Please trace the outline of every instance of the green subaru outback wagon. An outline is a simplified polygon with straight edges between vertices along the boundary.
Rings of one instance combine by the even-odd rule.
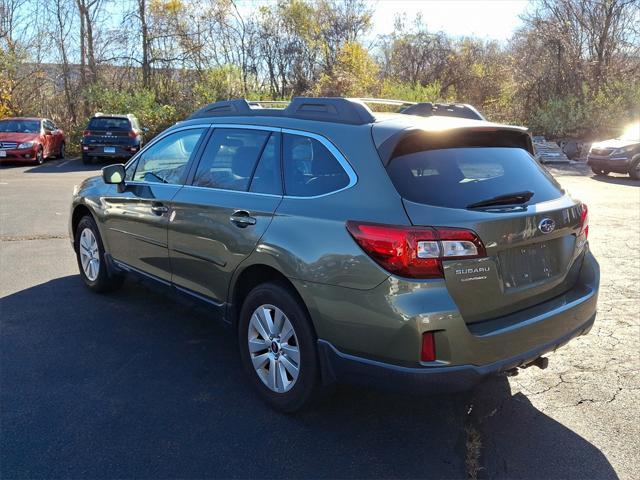
[[[131,273],[208,304],[213,315],[233,326],[247,377],[262,398],[281,412],[298,410],[326,386],[339,380],[426,393],[465,390],[489,375],[531,365],[546,366],[542,355],[589,331],[595,319],[599,277],[599,266],[589,250],[587,206],[571,198],[534,159],[531,140],[525,129],[468,119],[372,112],[362,101],[342,98],[294,98],[285,109],[267,108],[241,100],[212,103],[154,138],[125,165],[105,166],[102,176],[88,179],[76,188],[71,207],[70,230],[82,280],[92,291],[103,292],[121,286],[124,276]]]

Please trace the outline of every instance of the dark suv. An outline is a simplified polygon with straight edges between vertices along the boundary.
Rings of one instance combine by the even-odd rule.
[[[608,140],[593,143],[588,154],[587,161],[595,175],[606,175],[611,172],[627,174],[632,178],[636,180],[640,180],[640,122],[636,122],[628,126],[620,137]]]
[[[589,249],[587,207],[569,196],[534,158],[531,140],[525,129],[468,119],[373,113],[362,101],[336,98],[296,98],[284,109],[258,108],[241,99],[209,105],[155,138],[127,164],[104,167],[102,176],[88,179],[77,188],[72,200],[70,230],[81,277],[89,289],[100,292],[120,287],[125,273],[147,279],[168,290],[201,301],[236,331],[240,353],[248,377],[264,399],[279,410],[292,411],[306,403],[322,385],[342,380],[431,393],[469,388],[485,376],[530,365],[547,366],[542,355],[589,331],[595,319],[599,279],[598,265]]]
[[[147,130],[140,127],[137,117],[131,114],[120,115],[96,113],[90,120],[81,140],[82,161],[87,165],[95,160],[126,160],[139,151],[143,144],[143,134]]]

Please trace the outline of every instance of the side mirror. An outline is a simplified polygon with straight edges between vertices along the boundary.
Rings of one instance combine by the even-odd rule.
[[[114,165],[109,165],[102,168],[102,173],[103,181],[107,184],[115,184],[120,186],[124,186],[124,181],[126,173],[125,170],[124,165],[120,164],[112,164]]]

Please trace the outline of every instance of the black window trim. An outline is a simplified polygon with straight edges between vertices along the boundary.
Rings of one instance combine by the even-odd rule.
[[[158,136],[148,143],[125,164],[125,171],[131,166],[136,170],[138,161],[145,152],[159,142],[171,135],[183,131],[193,129],[202,129],[203,131],[193,152],[187,164],[186,174],[181,179],[179,183],[171,184],[166,184],[158,182],[150,182],[135,180],[125,181],[125,185],[142,185],[147,186],[151,185],[156,186],[160,185],[167,186],[174,186],[181,187],[185,185],[185,182],[191,170],[191,166],[200,155],[205,140],[210,134],[209,128],[211,124],[196,124],[168,130]],[[135,176],[135,170],[133,174]]]

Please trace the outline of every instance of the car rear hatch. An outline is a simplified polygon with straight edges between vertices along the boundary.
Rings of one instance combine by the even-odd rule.
[[[487,254],[452,260],[442,259],[442,269],[447,288],[467,323],[482,321],[515,312],[562,294],[572,288],[577,280],[586,241],[586,212],[581,204],[567,196],[550,174],[533,159],[530,137],[524,130],[481,123],[439,132],[417,129],[406,130],[380,144],[378,148],[390,178],[401,196],[408,216],[413,225],[420,226],[464,228],[475,232],[484,246]]]
[[[121,117],[110,117],[102,116],[100,117],[95,117],[91,119],[87,128],[84,133],[84,143],[93,146],[130,145],[136,136],[132,129],[129,119]]]

